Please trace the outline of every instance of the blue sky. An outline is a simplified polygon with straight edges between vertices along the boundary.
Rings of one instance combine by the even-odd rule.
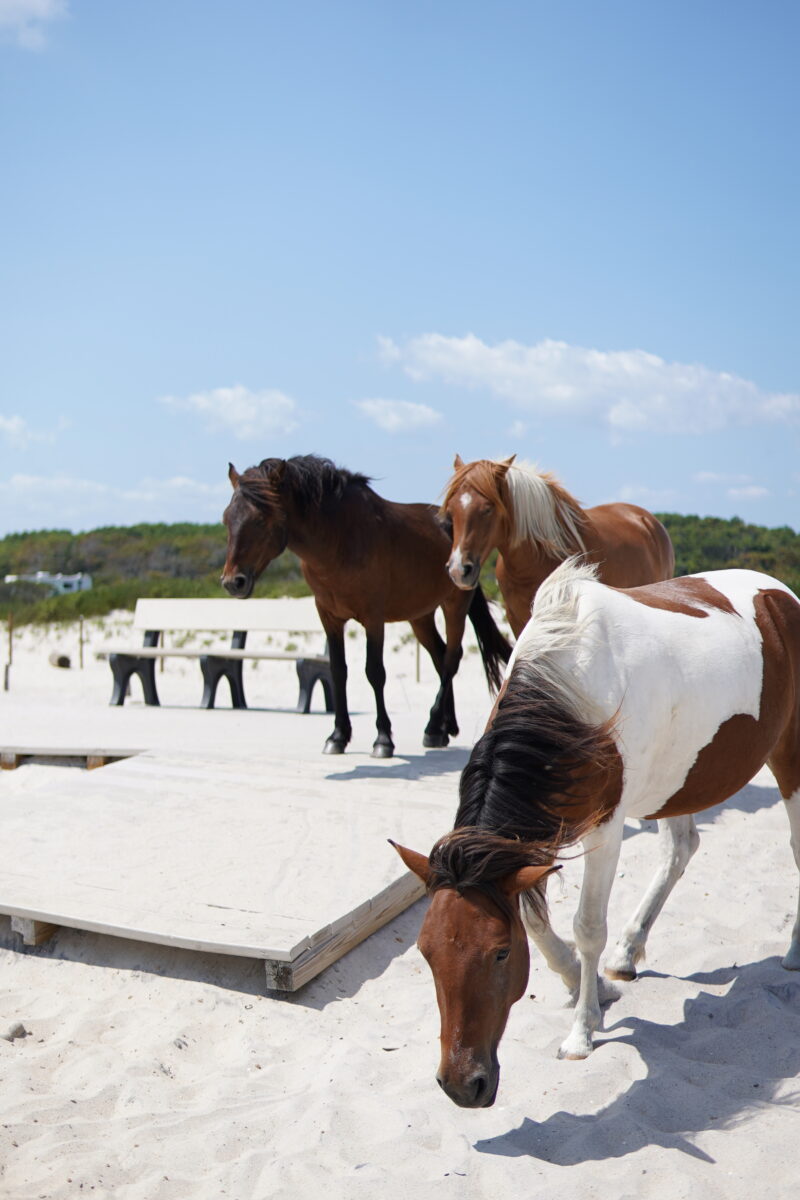
[[[800,225],[798,207],[800,6],[788,0],[667,2],[335,0],[0,0],[0,216],[0,531],[218,518],[226,501],[228,460],[242,469],[266,456],[316,452],[371,475],[382,494],[400,500],[438,499],[457,451],[465,459],[517,454],[551,470],[586,504],[625,498],[661,511],[711,514],[800,529]]]

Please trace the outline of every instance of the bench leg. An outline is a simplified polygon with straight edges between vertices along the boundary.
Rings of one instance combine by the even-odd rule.
[[[113,686],[110,706],[123,706],[132,674],[138,675],[142,685],[145,703],[152,706],[159,706],[159,700],[155,678],[155,660],[145,659],[130,655],[111,653],[108,658],[113,678]]]
[[[223,677],[227,678],[230,686],[232,708],[247,709],[244,691],[243,678],[243,662],[235,660],[231,661],[209,655],[205,655],[200,657],[200,662],[204,685],[201,707],[208,709],[214,708],[218,684]]]
[[[325,700],[326,712],[334,712],[332,678],[329,665],[310,662],[304,659],[298,659],[296,665],[299,683],[299,693],[296,711],[305,714],[309,713],[314,685],[318,681],[322,684]]]

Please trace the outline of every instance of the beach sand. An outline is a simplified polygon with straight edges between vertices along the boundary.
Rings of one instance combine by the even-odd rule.
[[[410,1200],[417,1197],[648,1198],[717,1200],[794,1194],[797,1176],[793,1145],[800,1114],[800,976],[781,969],[796,907],[798,883],[785,815],[771,776],[766,772],[724,806],[700,814],[701,846],[655,927],[639,980],[619,986],[592,1056],[584,1062],[558,1061],[555,1053],[571,1022],[563,986],[535,954],[527,994],[513,1009],[500,1050],[501,1082],[495,1107],[479,1111],[458,1110],[436,1087],[438,1015],[431,978],[415,944],[425,902],[419,902],[289,998],[264,992],[262,964],[62,929],[40,948],[25,948],[0,916],[0,1072],[0,1195],[11,1200],[91,1196],[128,1200],[251,1198]],[[270,723],[271,713],[198,712],[199,672],[196,663],[172,662],[158,681],[166,707],[148,711],[134,697],[122,710],[109,710],[110,671],[93,653],[117,637],[121,619],[88,625],[84,669],[57,670],[47,660],[55,649],[77,661],[77,628],[19,631],[8,693],[0,694],[0,744],[63,744],[71,737],[151,748],[199,740],[245,754],[257,720]],[[398,626],[388,641],[389,706],[396,723],[398,753],[420,754],[421,731],[433,694],[430,666],[415,680],[414,648]],[[655,825],[630,822],[609,913],[612,940],[656,868]],[[475,654],[468,654],[456,690],[465,754],[490,705]],[[294,706],[296,687],[292,669],[275,663],[250,672],[246,686],[252,706]],[[368,754],[374,719],[361,668],[361,636],[351,639],[355,762]],[[53,787],[67,768],[33,764],[0,775],[0,805],[24,805],[28,789]],[[580,861],[572,861],[551,888],[552,921],[563,934],[569,931],[581,876]],[[318,753],[332,719],[321,713],[291,718],[300,754]]]

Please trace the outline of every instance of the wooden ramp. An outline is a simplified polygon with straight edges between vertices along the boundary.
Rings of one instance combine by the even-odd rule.
[[[192,949],[264,959],[268,987],[292,992],[417,899],[423,892],[418,880],[404,869],[386,838],[424,849],[452,824],[464,751],[450,750],[414,758],[379,761],[355,754],[313,761],[250,757],[244,762],[217,755],[147,752],[111,762],[101,770],[57,772],[43,766],[23,790],[1,794],[4,850],[0,858],[0,907],[31,945],[49,934],[48,926],[65,926]]]

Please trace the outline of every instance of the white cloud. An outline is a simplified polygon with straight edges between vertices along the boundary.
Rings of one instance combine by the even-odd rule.
[[[66,17],[69,11],[67,0],[0,0],[0,35],[12,36],[20,46],[32,50],[41,50],[45,44],[45,28],[49,22]]]
[[[663,509],[664,505],[673,502],[676,498],[676,493],[674,489],[655,489],[646,485],[628,484],[620,487],[617,499],[655,509]]]
[[[67,475],[39,476],[19,473],[0,483],[0,509],[3,515],[3,532],[35,528],[61,528],[84,529],[115,524],[130,524],[145,521],[215,521],[220,519],[231,488],[226,479],[211,484],[181,476],[164,479],[146,478],[132,485],[114,485]]]
[[[0,435],[16,448],[21,448],[27,445],[33,436],[24,419],[17,415],[7,416],[0,414]]]
[[[595,418],[615,432],[708,433],[730,425],[766,421],[800,420],[800,394],[767,393],[749,380],[697,364],[671,363],[643,350],[599,351],[549,339],[530,345],[509,340],[491,346],[472,334],[456,338],[428,332],[401,345],[388,338],[379,338],[379,353],[385,364],[398,365],[414,380],[436,379],[455,386],[482,388],[524,410],[548,416]]]
[[[241,385],[236,385],[193,394],[186,397],[167,396],[160,398],[160,403],[175,409],[199,415],[211,432],[228,431],[241,440],[253,439],[267,435],[286,434],[298,427],[298,413],[295,400],[278,390],[268,389],[253,391]]]
[[[699,471],[693,477],[694,481],[698,483],[739,484],[747,484],[752,482],[752,476],[745,474],[732,474],[709,471]]]
[[[756,485],[750,485],[742,487],[732,487],[728,489],[727,494],[733,498],[759,499],[767,496],[770,494],[768,489],[762,486]]]
[[[357,408],[384,431],[392,434],[410,432],[436,425],[442,421],[442,414],[428,405],[411,402],[374,398],[354,402]]]

